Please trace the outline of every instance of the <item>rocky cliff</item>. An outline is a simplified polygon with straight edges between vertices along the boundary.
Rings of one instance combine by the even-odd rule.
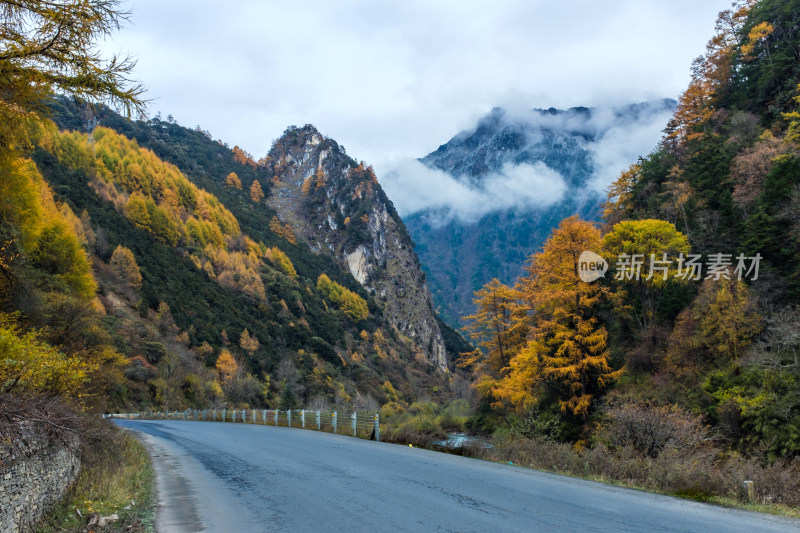
[[[318,253],[331,254],[374,298],[388,321],[410,340],[416,350],[442,371],[448,367],[444,341],[433,310],[432,300],[410,238],[403,223],[379,184],[372,168],[356,162],[334,140],[324,137],[312,125],[299,128],[291,127],[274,144],[266,161],[267,168],[272,175],[272,185],[266,201],[277,213],[281,223],[290,225],[295,234]]]

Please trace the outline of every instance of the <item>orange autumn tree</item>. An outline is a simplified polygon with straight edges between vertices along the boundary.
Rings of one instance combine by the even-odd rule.
[[[729,91],[734,59],[737,53],[741,32],[753,3],[749,0],[741,0],[733,3],[732,9],[720,11],[715,27],[716,33],[707,44],[706,53],[692,63],[690,84],[680,97],[674,115],[667,127],[667,140],[680,141],[700,139],[709,132],[708,123],[717,108],[717,101],[727,95]],[[765,39],[772,31],[772,27],[764,23],[753,28],[748,37],[748,42],[741,46],[742,55],[747,59],[757,44]]]
[[[620,377],[622,370],[613,370],[609,363],[610,355],[607,346],[607,332],[596,317],[595,308],[608,292],[600,282],[588,283],[581,281],[578,272],[580,254],[584,251],[598,251],[601,245],[601,234],[593,224],[573,216],[562,221],[540,251],[532,257],[527,276],[520,280],[516,289],[521,297],[521,305],[528,311],[516,319],[526,321],[529,331],[525,343],[511,360],[502,377],[492,383],[484,382],[481,388],[499,402],[507,402],[516,409],[521,410],[531,407],[547,394],[554,395],[563,411],[581,419],[587,418],[592,403],[607,385]]]
[[[246,327],[242,332],[240,336],[239,345],[245,352],[252,357],[255,352],[260,348],[260,344],[256,336],[250,334]]]
[[[228,349],[223,349],[220,354],[215,365],[220,377],[225,383],[229,382],[239,374],[239,365]]]
[[[261,186],[258,180],[254,180],[250,188],[250,194],[251,200],[255,203],[260,203],[264,199],[265,195]]]
[[[142,284],[142,276],[134,255],[130,249],[119,244],[113,252],[109,263],[116,274],[133,288],[141,288]]]
[[[489,373],[496,376],[507,366],[520,344],[520,334],[522,321],[516,320],[515,313],[519,308],[519,294],[512,288],[505,285],[495,278],[475,293],[474,303],[477,308],[475,313],[464,318],[468,323],[465,328],[471,340],[477,343],[478,348],[471,352],[463,353],[457,363],[459,367],[471,369],[477,373]]]
[[[224,183],[225,188],[233,188],[241,190],[242,188],[241,180],[235,172],[230,172],[226,177]]]

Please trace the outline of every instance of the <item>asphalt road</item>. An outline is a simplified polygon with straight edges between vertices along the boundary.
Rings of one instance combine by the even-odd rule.
[[[424,450],[299,429],[186,421],[116,421],[121,426],[136,430],[154,457],[159,497],[159,533],[302,531],[447,531],[476,532],[499,531],[729,532],[800,531],[800,521],[725,508]]]

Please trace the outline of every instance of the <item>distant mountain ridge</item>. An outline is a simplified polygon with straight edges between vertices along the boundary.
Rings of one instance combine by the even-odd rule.
[[[442,316],[452,325],[459,326],[461,317],[472,312],[472,293],[495,276],[508,284],[519,276],[528,256],[536,251],[560,220],[575,213],[586,219],[597,219],[599,205],[605,198],[603,174],[625,157],[616,157],[616,152],[642,128],[661,130],[677,102],[664,99],[614,108],[534,109],[519,111],[496,108],[480,120],[473,129],[461,132],[419,161],[429,168],[445,172],[457,182],[481,193],[491,193],[501,175],[503,185],[513,185],[524,172],[544,172],[543,177],[533,182],[535,190],[509,189],[521,193],[520,198],[505,198],[499,207],[472,205],[466,213],[460,205],[435,206],[405,215],[404,220],[416,244],[416,250],[427,276],[434,300]],[[623,167],[612,169],[617,173],[635,160],[633,156]]]

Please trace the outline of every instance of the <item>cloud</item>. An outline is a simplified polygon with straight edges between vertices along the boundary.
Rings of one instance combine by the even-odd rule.
[[[395,163],[392,170],[381,179],[381,184],[402,216],[422,211],[435,211],[439,221],[444,221],[454,217],[467,222],[476,221],[484,214],[500,210],[540,208],[550,206],[562,200],[567,189],[566,181],[559,173],[539,162],[532,165],[525,163],[516,165],[505,163],[500,172],[491,174],[476,182],[464,178],[457,179],[445,172],[428,167],[416,159],[404,159]]]
[[[604,195],[609,184],[631,164],[654,149],[672,112],[672,105],[664,100],[621,107],[601,107],[590,109],[575,109],[554,113],[532,109],[517,101],[481,119],[478,124],[498,120],[503,127],[519,128],[526,133],[527,145],[508,155],[494,151],[494,155],[509,157],[526,152],[543,154],[547,147],[542,145],[543,132],[555,133],[568,155],[574,151],[588,153],[592,173],[587,180],[580,163],[568,158],[560,170],[576,172],[565,176],[541,162],[517,164],[504,163],[500,172],[478,177],[454,176],[413,159],[402,159],[388,166],[389,171],[381,174],[381,183],[402,216],[425,211],[436,213],[433,219],[442,222],[454,217],[470,222],[489,212],[513,209],[545,208],[563,200],[567,191],[578,200]],[[459,139],[471,135],[477,129],[478,125],[456,135],[455,155],[461,149],[463,157],[470,157],[470,152],[460,145]],[[582,181],[574,186],[576,178]]]
[[[594,171],[587,188],[591,191],[605,193],[608,187],[619,175],[639,158],[652,152],[661,138],[663,130],[672,115],[672,109],[665,109],[641,120],[612,126],[602,135],[598,141],[588,145],[593,157]]]
[[[208,0],[171,0],[167,2],[127,0],[124,7],[131,11],[131,23],[110,38],[105,47],[108,53],[131,51],[138,61],[134,76],[150,88],[147,97],[153,99],[151,113],[172,114],[179,123],[192,127],[199,125],[231,144],[238,144],[257,156],[264,155],[272,142],[288,125],[313,123],[324,133],[346,146],[350,154],[379,166],[390,160],[421,155],[517,93],[535,107],[589,106],[677,96],[688,83],[692,58],[704,52],[718,10],[729,8],[729,0],[614,0],[559,3],[546,0],[499,0],[492,2],[465,2],[461,0],[386,2],[367,0],[272,2],[242,0],[224,5]]]

